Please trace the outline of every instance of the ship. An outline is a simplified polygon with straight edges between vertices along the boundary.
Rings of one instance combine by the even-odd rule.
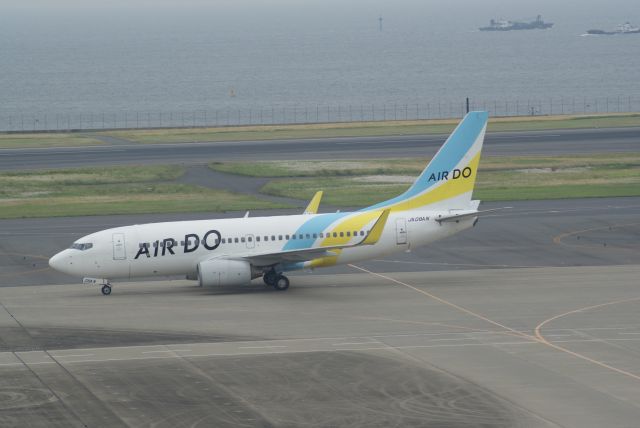
[[[498,20],[492,19],[489,26],[479,28],[480,31],[502,31],[521,30],[542,29],[546,29],[550,28],[555,24],[547,22],[544,22],[541,15],[538,15],[534,21],[526,22],[513,21],[500,19]]]
[[[620,25],[613,31],[608,31],[596,29],[587,30],[587,34],[594,35],[607,35],[630,34],[640,34],[640,28],[632,25],[628,22]]]

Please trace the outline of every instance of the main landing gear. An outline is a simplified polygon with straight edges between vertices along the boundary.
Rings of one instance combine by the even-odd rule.
[[[276,271],[272,269],[264,274],[263,280],[267,286],[271,286],[275,289],[279,291],[284,291],[288,289],[290,284],[289,279],[285,276],[276,272]]]
[[[102,294],[106,296],[110,295],[112,290],[111,285],[109,284],[104,284],[101,289]]]

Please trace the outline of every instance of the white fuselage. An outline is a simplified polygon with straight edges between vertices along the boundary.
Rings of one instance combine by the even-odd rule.
[[[359,212],[309,215],[298,215],[154,223],[107,229],[81,238],[77,243],[91,244],[89,249],[70,248],[59,253],[51,259],[51,265],[63,272],[78,276],[109,279],[157,276],[182,275],[196,279],[198,263],[211,258],[240,259],[256,255],[274,253],[295,249],[321,247],[328,241],[347,245],[363,239],[372,224],[362,224],[357,227],[335,226],[350,216],[362,216]],[[282,263],[277,267],[282,271],[328,266],[356,262],[414,248],[446,237],[472,226],[474,219],[469,218],[456,222],[441,223],[434,220],[436,213],[423,211],[405,211],[391,214],[378,241],[372,245],[362,245],[343,249],[334,256],[296,263]],[[257,270],[266,266],[255,266]]]
[[[85,282],[103,284],[102,293],[108,295],[111,291],[109,279],[181,275],[198,280],[203,287],[244,284],[261,275],[265,283],[279,290],[287,290],[290,282],[282,272],[358,262],[417,247],[446,237],[468,228],[475,222],[479,201],[472,201],[472,196],[488,119],[487,112],[469,112],[411,186],[400,195],[355,212],[226,219],[146,224],[109,229],[86,236],[75,242],[72,247],[53,256],[49,262],[52,267],[62,272],[85,277]],[[319,201],[317,193],[305,212],[316,212]]]

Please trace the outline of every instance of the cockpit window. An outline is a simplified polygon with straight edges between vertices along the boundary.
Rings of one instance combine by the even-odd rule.
[[[82,251],[92,248],[93,244],[91,243],[73,243],[70,248],[72,249],[76,249]]]

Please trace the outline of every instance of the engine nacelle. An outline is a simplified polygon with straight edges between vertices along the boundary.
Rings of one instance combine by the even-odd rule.
[[[198,264],[197,270],[198,274],[199,285],[203,287],[232,286],[246,285],[252,280],[252,270],[249,262],[240,260],[214,259],[204,261]]]

